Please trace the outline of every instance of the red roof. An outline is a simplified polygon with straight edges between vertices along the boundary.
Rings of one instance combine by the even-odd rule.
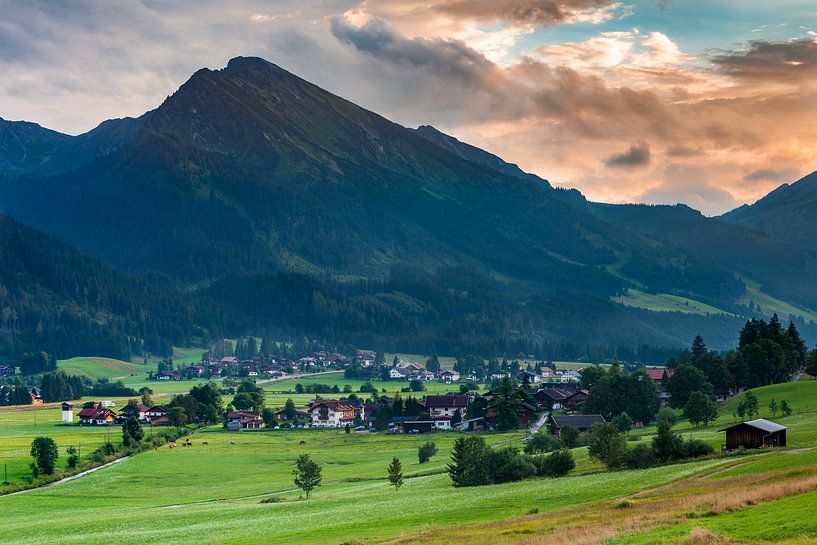
[[[356,410],[358,409],[347,401],[333,400],[323,400],[317,403],[316,403],[310,407],[310,411],[322,405],[323,405],[335,411],[345,411]]]
[[[666,371],[667,378],[671,377],[674,373],[675,370],[670,368],[647,368],[646,371],[652,380],[657,381],[662,380]]]
[[[82,419],[100,420],[115,416],[115,413],[109,409],[103,408],[100,409],[96,408],[87,408],[82,410],[78,413],[78,417]]]

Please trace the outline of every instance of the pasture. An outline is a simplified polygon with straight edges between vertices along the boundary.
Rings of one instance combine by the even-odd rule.
[[[346,433],[342,430],[289,430],[230,433],[217,425],[192,434],[193,447],[151,450],[74,481],[11,496],[0,496],[5,532],[0,533],[0,545],[45,542],[52,544],[170,543],[257,544],[325,544],[394,542],[398,544],[575,543],[597,544],[726,543],[722,541],[693,541],[694,536],[723,535],[737,543],[797,543],[800,535],[815,535],[817,527],[813,514],[817,501],[817,413],[814,409],[817,380],[755,389],[763,417],[770,417],[766,406],[770,398],[786,399],[794,410],[793,416],[774,418],[789,427],[789,451],[773,450],[633,471],[607,472],[581,448],[573,450],[578,467],[567,477],[462,489],[453,488],[445,470],[457,432],[439,433],[428,436]],[[56,439],[64,465],[65,446],[81,442],[85,454],[110,437],[119,443],[119,428],[83,428],[59,425],[59,409],[39,407],[20,411],[0,410],[0,456],[9,461],[11,481],[27,476],[31,438],[46,434]],[[296,456],[308,452],[322,467],[323,483],[308,501],[293,487],[291,474]],[[718,422],[703,429],[679,421],[677,430],[720,446],[723,435],[715,430],[733,421],[734,398],[722,406]],[[401,459],[406,480],[398,493],[388,486],[385,467],[394,455]],[[489,445],[522,445],[523,432],[485,435]],[[436,443],[440,452],[426,464],[417,463],[417,448],[428,439]],[[298,380],[330,384],[359,386],[360,381],[348,381],[341,376],[325,375]],[[647,442],[652,428],[632,432]]]
[[[441,450],[429,464],[419,465],[415,449],[430,437],[377,434],[349,434],[329,430],[228,433],[220,429],[210,429],[193,435],[194,447],[170,449],[166,447],[140,455],[73,482],[0,499],[5,531],[0,537],[0,543],[29,543],[33,540],[57,544],[164,543],[341,543],[355,540],[380,541],[408,533],[520,517],[534,508],[544,513],[613,499],[734,463],[728,459],[710,460],[633,472],[617,472],[528,481],[484,488],[454,489],[443,470],[456,434],[436,434],[433,438]],[[292,490],[291,472],[296,455],[306,451],[323,466],[324,483],[308,501],[298,501],[299,493]],[[407,482],[397,493],[387,485],[385,469],[392,455],[402,459]],[[519,440],[520,434],[488,435],[490,444]],[[263,496],[275,494],[280,503],[259,503]],[[85,498],[89,501],[65,501],[69,498]]]

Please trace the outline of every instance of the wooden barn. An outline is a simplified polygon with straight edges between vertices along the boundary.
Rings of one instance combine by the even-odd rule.
[[[745,448],[780,447],[786,446],[786,427],[762,418],[750,421],[744,422],[719,430],[726,433],[726,439],[725,450],[733,450],[741,447]]]

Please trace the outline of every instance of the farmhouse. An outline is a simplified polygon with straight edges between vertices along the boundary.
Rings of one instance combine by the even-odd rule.
[[[110,409],[101,407],[98,403],[90,403],[87,407],[82,409],[78,414],[80,425],[109,425],[115,422],[116,414]]]
[[[260,429],[266,426],[260,413],[254,412],[232,411],[227,414],[227,426],[228,430],[234,431]]]
[[[553,415],[549,417],[549,422],[552,435],[560,436],[561,431],[565,426],[569,425],[575,428],[580,432],[584,433],[588,432],[593,425],[597,423],[604,423],[607,421],[600,415],[580,415],[558,416]]]
[[[13,376],[15,373],[15,368],[14,366],[4,365],[0,365],[0,377],[5,376]]]
[[[312,421],[312,425],[316,427],[340,427],[348,424],[352,425],[358,416],[364,419],[364,410],[353,405],[347,401],[329,400],[323,400],[312,405],[308,410]]]
[[[167,416],[167,408],[161,405],[156,406],[152,407],[147,411],[146,416],[147,420],[151,426],[169,426],[170,422]]]
[[[746,448],[779,447],[786,446],[786,427],[768,420],[762,419],[756,419],[751,421],[739,423],[720,430],[720,432],[726,432],[726,437],[725,450],[730,451],[741,447]]]
[[[302,411],[296,411],[292,414],[292,418],[289,418],[286,409],[281,409],[275,413],[276,420],[279,422],[284,422],[290,420],[294,420],[303,421],[309,419],[310,415],[306,412]]]
[[[438,376],[441,381],[448,383],[459,381],[461,377],[460,372],[442,369],[438,372]]]
[[[662,400],[666,400],[671,396],[665,390],[667,379],[673,376],[675,369],[659,367],[652,367],[645,370],[652,380],[659,392],[659,395]]]
[[[204,376],[207,372],[207,368],[201,365],[192,365],[186,368],[185,368],[183,372],[184,376],[193,378],[200,377]]]
[[[585,389],[577,391],[571,395],[562,402],[563,408],[570,411],[575,411],[580,403],[581,404],[589,395],[589,391]]]
[[[180,375],[174,371],[159,371],[153,374],[152,378],[156,380],[181,380]]]
[[[449,417],[453,417],[455,412],[459,410],[461,415],[465,415],[469,399],[468,395],[430,395],[425,398],[425,406],[429,414],[434,418],[445,416]]]

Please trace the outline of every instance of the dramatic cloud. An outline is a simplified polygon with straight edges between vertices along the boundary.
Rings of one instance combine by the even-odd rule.
[[[577,19],[587,22],[600,23],[611,18],[610,10],[621,5],[605,0],[505,0],[453,0],[432,3],[431,9],[454,17],[470,17],[492,21],[504,20],[519,24],[549,25]]]
[[[768,81],[793,81],[814,80],[817,76],[817,39],[809,39],[772,43],[765,41],[752,41],[747,49],[741,51],[724,53],[714,57],[713,63],[729,75],[734,77]]]
[[[604,164],[611,167],[627,167],[625,168],[647,166],[650,162],[651,157],[650,146],[645,142],[641,141],[633,145],[625,152],[611,155],[604,160]]]
[[[785,180],[817,168],[817,43],[809,32],[817,26],[817,13],[798,11],[800,4],[787,0],[773,8],[757,2],[741,16],[750,17],[759,8],[776,15],[787,10],[808,29],[768,24],[762,16],[739,34],[715,35],[701,45],[685,29],[706,20],[685,17],[690,9],[707,10],[705,3],[670,3],[643,17],[630,3],[595,0],[396,0],[388,2],[329,0],[320,2],[244,0],[200,0],[193,9],[179,2],[80,0],[69,3],[0,1],[0,117],[25,119],[71,133],[83,132],[106,118],[140,114],[156,106],[199,68],[221,68],[233,55],[261,56],[331,91],[409,127],[428,123],[562,185],[580,188],[590,199],[618,202],[686,202],[713,214],[755,199]],[[666,18],[658,27],[655,15]]]
[[[788,182],[794,180],[798,173],[795,169],[781,169],[763,168],[754,171],[744,176],[743,180],[748,182],[767,181],[773,181]]]

